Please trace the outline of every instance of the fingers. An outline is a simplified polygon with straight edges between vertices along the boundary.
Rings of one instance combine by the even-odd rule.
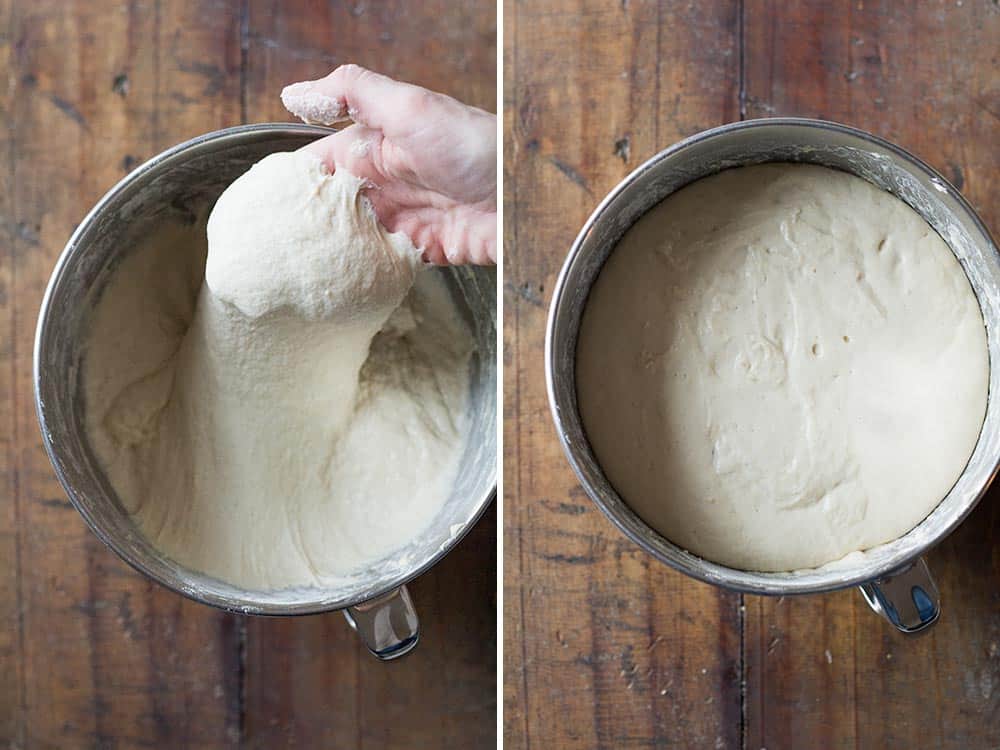
[[[353,125],[307,145],[302,149],[317,155],[331,171],[342,169],[369,182],[374,187],[365,191],[380,221],[391,231],[403,231],[422,252],[424,261],[436,265],[487,264],[496,263],[496,212],[464,205],[432,205],[436,202],[428,196],[415,197],[407,191],[381,189],[385,179],[381,167],[383,136],[382,132],[360,125]]]
[[[379,168],[380,154],[380,145],[384,135],[380,131],[360,125],[353,125],[335,133],[307,144],[303,149],[316,155],[324,162],[331,172],[341,168],[360,178],[378,184],[382,176]]]
[[[497,221],[495,213],[478,211],[463,206],[447,212],[439,212],[429,209],[400,212],[387,227],[390,231],[401,231],[409,237],[415,246],[421,249],[424,262],[436,265],[488,265],[496,263],[496,245]]]
[[[321,158],[331,172],[341,168],[370,183],[366,193],[380,221],[391,231],[403,231],[422,252],[425,262],[437,264],[487,264],[496,262],[495,163],[496,136],[494,119],[485,113],[466,106],[449,97],[391,79],[355,65],[345,65],[320,80],[290,85],[281,94],[287,109],[308,122],[328,124],[347,118],[357,123],[303,147]],[[400,142],[415,147],[412,151],[400,148]]]
[[[458,104],[449,97],[409,84],[400,82],[353,64],[340,66],[327,76],[319,80],[296,83],[286,87],[281,94],[283,105],[294,115],[310,123],[330,125],[347,119],[382,131],[390,137],[408,132],[416,125],[415,120],[432,114],[428,109],[445,108]]]

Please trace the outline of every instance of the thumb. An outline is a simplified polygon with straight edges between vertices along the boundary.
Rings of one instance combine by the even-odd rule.
[[[301,148],[319,157],[331,172],[342,169],[375,185],[381,184],[383,174],[379,164],[380,158],[380,150],[383,134],[378,130],[355,124],[312,142]]]
[[[405,135],[413,126],[412,115],[423,110],[429,98],[448,98],[414,85],[399,82],[354,64],[347,64],[339,67],[322,79],[291,84],[282,91],[281,100],[289,112],[309,123],[328,125],[348,120],[382,131],[388,136]]]
[[[366,185],[365,194],[371,203],[380,222],[391,231],[397,231],[395,209],[380,188],[383,182],[384,177],[379,166],[380,158],[380,147],[383,136],[380,131],[356,124],[303,146],[300,150],[317,155],[331,173],[339,170],[343,170],[365,181]]]

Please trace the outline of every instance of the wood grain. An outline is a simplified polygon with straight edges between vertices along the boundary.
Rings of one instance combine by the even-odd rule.
[[[152,587],[113,557],[85,527],[65,499],[41,446],[31,394],[32,335],[41,294],[57,255],[83,213],[135,162],[193,134],[238,121],[238,110],[225,105],[239,85],[208,87],[203,80],[208,72],[233,67],[232,49],[238,50],[238,14],[234,11],[206,16],[188,36],[179,34],[201,11],[165,1],[158,8],[77,2],[18,3],[11,18],[13,53],[7,75],[14,85],[10,150],[13,204],[8,220],[14,227],[11,339],[13,380],[4,400],[14,408],[14,532],[17,542],[17,600],[4,608],[19,612],[19,709],[10,739],[19,746],[71,747],[170,744],[210,747],[225,744],[238,730],[238,682],[231,674],[237,641],[230,619]],[[198,101],[174,98],[179,91]]]
[[[267,748],[286,745],[303,747],[402,748],[427,747],[458,748],[491,748],[496,746],[496,513],[492,508],[463,542],[438,565],[409,586],[422,620],[419,648],[404,659],[386,665],[375,662],[339,616],[254,619],[248,623],[246,690],[246,747]]]
[[[17,459],[18,449],[16,437],[17,411],[12,395],[16,386],[16,365],[13,345],[15,318],[14,314],[15,254],[18,229],[14,211],[14,129],[6,126],[0,134],[0,227],[4,240],[4,250],[0,255],[0,447],[0,481],[7,501],[0,504],[0,673],[6,677],[0,681],[0,740],[23,736],[22,691],[24,686],[19,601],[19,540],[17,530],[19,507],[17,492]],[[0,32],[0,69],[11,71],[15,53],[12,24]],[[15,87],[7,86],[0,95],[0,119],[5,123],[13,123]],[[0,4],[0,18],[12,19],[12,0],[3,0]]]
[[[505,5],[505,523],[504,731],[508,746],[553,748],[647,746],[775,748],[892,747],[994,748],[1000,746],[1000,498],[992,491],[967,522],[929,556],[944,599],[944,617],[929,636],[903,639],[870,612],[855,591],[816,597],[770,599],[729,595],[695,584],[647,559],[600,517],[575,483],[550,425],[542,368],[543,333],[549,289],[573,237],[599,199],[635,164],[683,136],[723,121],[777,115],[826,117],[869,129],[914,151],[948,175],[995,228],[1000,222],[995,199],[1000,178],[1000,78],[997,64],[1000,12],[995,2],[769,2],[711,3],[655,2],[591,3],[562,0],[544,6],[510,1]]]
[[[611,3],[562,0],[541,4],[507,2],[505,9],[505,319],[504,722],[506,747],[736,747],[740,737],[739,597],[693,582],[658,565],[619,535],[582,494],[564,459],[552,429],[544,387],[542,353],[547,296],[573,237],[599,199],[638,162],[681,137],[738,117],[737,3],[733,2],[681,3]]]
[[[1000,746],[1000,578],[998,489],[993,490],[961,528],[930,555],[929,561],[943,595],[943,617],[928,636],[904,640],[871,613],[855,591],[820,597],[773,599],[747,598],[746,647],[748,715],[746,747],[926,747],[991,748]],[[958,186],[994,228],[1000,224],[995,198],[1000,186],[1000,77],[997,73],[997,41],[1000,37],[1000,11],[994,3],[853,3],[835,9],[830,3],[801,2],[748,4],[744,17],[746,116],[795,115],[822,117],[861,127],[903,145],[933,165]]]
[[[469,104],[496,112],[496,5],[486,0],[458,3],[436,0],[416,4],[405,0],[390,0],[383,2],[354,2],[318,3],[307,0],[250,0],[247,21],[247,62],[246,103],[252,120],[291,120],[277,96],[287,83],[318,78],[344,62],[353,62],[404,80],[449,94]]]
[[[496,513],[490,513],[444,563],[412,585],[424,626],[423,641],[413,656],[381,666],[362,649],[340,616],[262,620],[237,617],[196,604],[147,582],[101,545],[67,502],[41,447],[31,394],[31,356],[35,321],[45,283],[67,237],[96,200],[123,175],[158,151],[200,133],[248,121],[287,119],[276,96],[286,82],[323,75],[341,60],[353,59],[394,75],[436,87],[492,110],[495,97],[495,10],[493,4],[383,3],[250,2],[246,0],[0,1],[0,67],[8,84],[0,95],[0,116],[4,116],[0,225],[6,241],[0,264],[0,473],[9,498],[0,511],[0,744],[14,748],[55,747],[493,747],[495,743]]]

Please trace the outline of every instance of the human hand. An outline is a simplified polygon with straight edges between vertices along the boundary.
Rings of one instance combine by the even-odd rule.
[[[497,231],[496,156],[496,116],[447,96],[377,74],[355,65],[342,65],[323,79],[292,84],[281,92],[282,103],[293,114],[310,123],[328,124],[352,119],[352,125],[304,147],[320,156],[331,170],[342,168],[372,184],[366,191],[382,224],[389,230],[404,232],[421,251],[426,262],[437,264],[495,263]]]

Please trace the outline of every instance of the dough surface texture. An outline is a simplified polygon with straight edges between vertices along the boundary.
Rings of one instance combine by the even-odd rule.
[[[919,523],[951,489],[975,447],[985,414],[989,368],[985,329],[977,300],[957,259],[930,226],[902,201],[853,175],[814,165],[771,164],[727,170],[689,185],[654,207],[625,234],[601,271],[585,307],[577,351],[577,396],[587,437],[608,479],[635,512],[666,538],[700,556],[732,567],[763,571],[784,571],[817,567],[899,537]]]
[[[472,337],[439,275],[422,267],[419,254],[406,237],[382,229],[361,193],[362,181],[342,170],[330,175],[314,155],[295,152],[269,155],[233,183],[216,202],[206,225],[168,227],[136,248],[115,271],[94,310],[83,368],[87,428],[96,456],[131,517],[159,550],[184,565],[245,589],[268,590],[328,586],[400,550],[428,526],[448,498],[465,438]]]

